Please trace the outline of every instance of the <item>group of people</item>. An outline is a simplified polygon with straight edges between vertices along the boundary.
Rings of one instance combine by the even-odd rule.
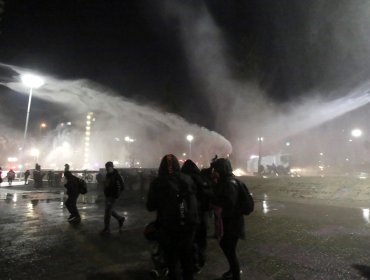
[[[243,198],[247,193],[251,200],[249,207],[253,210],[253,200],[244,184],[234,177],[230,161],[225,158],[214,159],[209,168],[200,170],[193,161],[187,160],[181,168],[176,156],[169,154],[162,158],[157,175],[151,183],[147,197],[146,206],[148,211],[156,211],[156,219],[153,223],[155,228],[157,241],[163,254],[168,280],[193,280],[195,275],[206,263],[207,234],[209,213],[213,211],[215,219],[215,236],[229,264],[229,269],[222,275],[222,279],[240,280],[241,274],[240,266],[236,251],[238,240],[245,236],[243,215],[250,214],[243,211]],[[105,235],[110,235],[110,223],[112,215],[117,221],[120,230],[125,222],[125,217],[120,215],[114,210],[116,202],[125,187],[122,177],[114,167],[110,160],[105,164],[106,172],[104,183],[105,204],[104,227],[100,234]],[[81,180],[70,172],[68,163],[66,163],[64,173],[68,198],[65,203],[66,207],[70,213],[69,223],[79,223],[81,219],[76,203],[80,193]]]
[[[146,206],[149,211],[156,211],[157,217],[155,222],[158,241],[163,253],[168,272],[168,279],[173,280],[194,280],[194,274],[206,264],[207,230],[207,215],[211,209],[215,214],[215,232],[222,250],[229,264],[229,270],[222,275],[223,279],[239,280],[241,272],[236,250],[238,240],[245,237],[244,226],[244,220],[241,202],[242,192],[246,192],[250,196],[246,186],[234,177],[230,161],[225,158],[214,159],[210,167],[201,171],[192,160],[187,160],[181,168],[177,157],[171,154],[163,157],[159,166],[158,175],[152,182],[149,189]]]
[[[121,229],[125,220],[125,217],[120,215],[116,212],[114,208],[117,200],[125,187],[124,183],[122,178],[114,167],[113,162],[109,161],[105,164],[106,172],[107,170],[106,177],[104,183],[105,207],[104,223],[104,227],[100,234],[105,235],[110,235],[110,227],[111,215],[116,219],[118,223],[119,229]],[[68,222],[73,223],[79,223],[81,219],[79,212],[77,208],[77,202],[78,198],[81,193],[81,184],[83,184],[83,180],[73,175],[70,169],[69,164],[65,164],[64,175],[66,182],[65,186],[68,197],[64,204],[70,213],[68,220]]]

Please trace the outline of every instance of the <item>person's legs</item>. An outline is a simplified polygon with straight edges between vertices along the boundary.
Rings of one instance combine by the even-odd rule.
[[[171,280],[177,280],[181,279],[179,274],[178,267],[178,261],[179,261],[177,253],[179,248],[175,248],[178,244],[174,235],[174,233],[169,233],[161,230],[159,241],[160,245],[163,250],[164,257],[168,270],[168,279]]]
[[[194,278],[194,265],[193,258],[194,250],[193,252],[194,246],[193,248],[194,240],[194,233],[192,232],[185,232],[187,233],[183,233],[177,237],[177,252],[176,252],[180,259],[182,269],[183,279],[186,280],[193,280]]]
[[[79,212],[77,208],[77,204],[78,194],[76,195],[71,197],[70,204],[70,208],[72,216],[75,217],[79,218],[80,216]]]
[[[110,221],[112,214],[113,207],[115,202],[115,199],[110,197],[106,197],[105,206],[104,224],[105,226],[103,230],[104,231],[108,231],[109,233],[110,227]]]
[[[238,240],[238,238],[233,236],[229,236],[225,235],[221,240],[220,242],[220,246],[224,253],[228,261],[230,267],[230,271],[232,274],[232,279],[235,280],[240,280],[240,266],[238,258],[236,252],[236,248]]]

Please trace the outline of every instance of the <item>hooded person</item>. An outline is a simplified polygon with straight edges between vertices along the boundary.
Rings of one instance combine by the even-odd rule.
[[[223,274],[223,279],[240,280],[240,264],[236,253],[236,249],[239,238],[245,238],[244,221],[243,214],[238,209],[238,203],[239,189],[238,181],[234,178],[233,171],[230,161],[224,158],[218,158],[213,164],[213,168],[217,182],[213,187],[215,197],[212,199],[212,203],[222,208],[222,214],[221,212],[223,231],[223,236],[222,236],[219,244],[230,266],[229,270]]]
[[[194,182],[190,177],[180,172],[180,166],[177,158],[173,154],[168,154],[162,158],[158,171],[158,175],[151,183],[146,204],[148,211],[157,211],[157,224],[159,232],[159,243],[163,250],[165,259],[169,272],[168,276],[170,280],[176,280],[180,279],[187,280],[192,280],[194,271],[193,260],[193,242],[195,230],[198,223],[198,214],[196,197],[194,191]],[[178,268],[181,268],[181,274]]]
[[[209,205],[210,187],[206,180],[201,176],[201,172],[198,167],[192,160],[188,159],[184,163],[181,169],[181,172],[188,175],[192,178],[194,182],[196,198],[197,198],[199,219],[199,225],[196,230],[194,241],[195,253],[194,251],[195,270],[197,271],[205,265],[206,258],[205,254],[207,246],[207,223],[210,207]]]
[[[65,201],[65,205],[68,210],[70,213],[70,215],[68,219],[68,222],[73,223],[80,222],[81,218],[79,212],[77,208],[77,200],[80,193],[79,190],[79,182],[77,177],[72,174],[69,170],[69,166],[67,163],[65,166],[64,176],[66,180],[66,182],[65,187],[67,191],[66,193],[68,196],[67,200]]]
[[[116,219],[118,223],[119,229],[121,229],[125,220],[125,217],[118,214],[114,209],[115,204],[121,193],[125,187],[122,177],[114,167],[113,162],[109,161],[105,164],[107,173],[106,174],[106,178],[104,182],[105,207],[104,224],[104,228],[101,232],[102,235],[106,235],[110,234],[110,221],[112,215]]]

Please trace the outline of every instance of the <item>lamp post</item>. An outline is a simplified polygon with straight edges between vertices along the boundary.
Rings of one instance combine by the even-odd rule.
[[[127,143],[127,148],[129,152],[130,156],[130,157],[129,161],[131,160],[131,164],[130,161],[129,163],[130,167],[134,167],[134,154],[131,147],[130,146],[132,145],[129,145],[135,141],[135,139],[131,138],[128,136],[127,135],[124,139]]]
[[[194,140],[194,136],[190,134],[186,136],[186,139],[189,143],[189,158],[193,157],[192,156],[192,141]]]
[[[262,141],[263,143],[264,139],[263,137],[259,137],[257,138],[258,142],[258,164],[257,168],[258,172],[258,175],[261,175],[262,172],[261,163],[262,146]]]
[[[27,110],[25,127],[24,136],[22,147],[22,155],[25,155],[24,154],[24,150],[27,137],[28,124],[32,97],[33,89],[36,89],[40,87],[44,84],[44,80],[42,78],[32,74],[25,74],[21,76],[21,80],[24,85],[30,89],[29,93],[29,97]],[[23,156],[22,156],[22,160],[24,160]]]

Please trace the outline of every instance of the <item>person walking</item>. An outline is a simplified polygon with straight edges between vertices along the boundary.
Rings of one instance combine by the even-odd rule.
[[[214,174],[217,179],[217,183],[215,183],[213,187],[215,195],[211,202],[213,204],[222,208],[221,216],[223,232],[219,244],[229,264],[229,270],[222,275],[223,280],[224,279],[240,280],[240,275],[241,273],[239,260],[236,251],[237,243],[240,238],[245,238],[244,221],[243,215],[238,208],[238,190],[239,186],[232,172],[232,167],[230,161],[224,158],[218,158],[213,164]]]
[[[2,176],[2,169],[0,166],[0,185],[3,181]]]
[[[67,190],[68,199],[65,202],[66,207],[70,213],[70,215],[68,219],[68,222],[73,223],[79,223],[81,220],[79,212],[77,208],[77,200],[79,196],[80,193],[79,188],[79,179],[75,176],[69,171],[69,166],[67,163],[65,166],[64,176],[68,182],[64,185]]]
[[[104,224],[104,229],[100,232],[102,236],[103,235],[110,235],[110,221],[112,215],[118,222],[120,231],[125,220],[125,216],[120,216],[114,209],[115,204],[121,193],[125,187],[122,177],[114,167],[113,162],[109,161],[105,164],[106,172],[106,178],[104,182],[105,207]]]
[[[15,171],[14,173],[13,169],[10,169],[7,174],[7,177],[9,186],[11,186],[13,181],[15,178]]]
[[[30,170],[27,169],[25,172],[24,177],[25,175],[25,185],[28,185],[28,179],[30,175]]]
[[[159,233],[159,243],[164,253],[164,257],[169,271],[168,278],[171,280],[194,280],[193,251],[193,243],[195,231],[198,221],[197,203],[194,191],[194,183],[190,177],[180,172],[180,166],[177,159],[174,155],[170,154],[163,157],[159,166],[158,175],[153,181],[150,186],[146,204],[148,211],[157,211],[157,221]],[[181,273],[178,268],[182,269]]]

